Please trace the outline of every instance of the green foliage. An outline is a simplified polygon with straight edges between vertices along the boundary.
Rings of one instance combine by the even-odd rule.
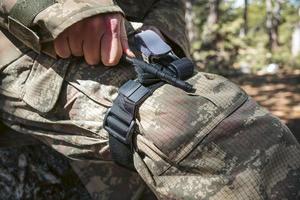
[[[200,0],[196,1],[194,5],[193,6],[193,11],[197,17],[193,20],[195,20],[194,22],[199,30],[201,33],[202,31],[206,21],[206,17],[208,14],[209,7],[208,6],[208,0],[203,0],[199,1]]]
[[[195,43],[192,47],[193,51],[193,56],[196,62],[200,68],[204,69],[211,72],[225,73],[229,71],[234,64],[238,55],[239,49],[244,46],[244,42],[242,40],[239,36],[243,21],[242,19],[238,17],[238,12],[232,8],[229,4],[222,4],[221,9],[221,13],[228,13],[225,15],[220,15],[220,23],[212,25],[208,25],[202,22],[200,30],[201,34],[201,42]]]
[[[280,49],[273,53],[271,59],[270,57],[269,62],[275,63],[279,64],[282,68],[289,68],[300,69],[300,55],[296,57],[292,57],[291,53],[290,52],[290,48],[286,48],[288,45],[284,46],[283,45]]]
[[[218,24],[211,26],[207,26],[206,20],[209,13],[208,1],[197,1],[194,7],[194,11],[198,17],[196,23],[199,30],[199,40],[192,44],[192,48],[193,56],[196,62],[201,68],[211,72],[226,73],[237,69],[241,66],[250,66],[252,73],[271,63],[275,63],[285,68],[300,68],[300,59],[291,57],[291,43],[293,30],[296,24],[300,22],[298,12],[298,8],[287,0],[282,6],[281,19],[281,23],[279,27],[279,47],[271,53],[268,48],[268,35],[265,27],[266,21],[266,12],[265,1],[257,0],[252,0],[248,6],[248,32],[246,36],[241,34],[244,22],[243,17],[244,8],[238,7],[234,7],[234,1],[222,1],[220,8],[220,18]]]
[[[265,31],[266,9],[265,2],[265,1],[258,0],[254,0],[248,6],[248,25],[250,29],[251,32],[261,32]],[[244,10],[240,9],[241,11],[242,12]],[[241,14],[240,16],[242,16],[242,13]]]

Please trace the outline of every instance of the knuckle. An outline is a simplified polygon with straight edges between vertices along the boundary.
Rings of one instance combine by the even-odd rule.
[[[112,33],[118,33],[119,24],[119,20],[114,18],[113,18],[109,20],[109,29],[111,32]]]
[[[94,18],[87,22],[88,30],[90,31],[94,30],[98,30],[101,26],[102,25],[102,21],[101,18],[97,17],[95,18]]]
[[[117,32],[111,32],[111,36],[114,38],[119,38],[120,36],[121,35]]]

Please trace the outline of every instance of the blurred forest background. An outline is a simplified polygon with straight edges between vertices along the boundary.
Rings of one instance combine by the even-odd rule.
[[[267,108],[274,114],[282,119],[294,133],[299,140],[300,138],[300,0],[186,0],[186,5],[187,9],[186,18],[188,32],[191,43],[191,52],[194,60],[200,70],[224,75],[241,86],[262,105]]]
[[[300,0],[203,0],[186,0],[187,12],[186,20],[188,25],[188,31],[191,42],[191,49],[193,57],[199,66],[208,70],[227,74],[233,72],[240,71],[244,73],[253,73],[265,70],[271,73],[276,71],[280,68],[285,70],[300,69],[300,5]]]

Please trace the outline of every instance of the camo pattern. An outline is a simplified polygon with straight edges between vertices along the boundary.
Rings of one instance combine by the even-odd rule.
[[[243,105],[220,123],[207,135],[201,141],[193,150],[188,152],[187,156],[180,160],[175,159],[167,156],[164,150],[166,146],[170,147],[171,145],[150,146],[152,141],[138,136],[138,146],[141,153],[135,153],[135,165],[137,170],[144,180],[148,183],[159,199],[195,199],[216,200],[220,199],[224,200],[281,199],[299,199],[300,181],[300,157],[299,159],[300,150],[299,145],[286,126],[250,98]],[[145,123],[151,124],[152,128],[143,130],[145,136],[152,137],[153,131],[158,127],[162,130],[161,137],[166,134],[164,127],[167,127],[166,122],[173,123],[168,117],[158,120],[150,116]],[[169,129],[169,134],[182,134],[182,129]],[[181,121],[181,115],[177,115],[173,121],[175,128]],[[166,110],[160,105],[155,111],[159,113]],[[177,150],[176,145],[172,148]],[[177,141],[178,145],[182,141]]]
[[[119,65],[115,67],[89,66],[81,59],[75,58],[64,60],[52,58],[43,54],[38,54],[20,43],[8,32],[3,30],[1,38],[9,52],[0,46],[0,57],[4,56],[5,60],[0,60],[0,117],[4,123],[16,131],[35,138],[45,143],[64,155],[75,160],[71,164],[94,199],[208,199],[300,199],[300,149],[299,144],[286,126],[268,112],[260,107],[237,86],[221,76],[197,72],[189,81],[197,88],[196,94],[189,94],[169,85],[165,85],[156,90],[152,96],[146,100],[139,110],[138,117],[138,127],[134,140],[135,145],[134,162],[138,174],[116,166],[111,159],[107,132],[102,128],[103,117],[117,95],[118,88],[129,79],[137,77],[131,66]],[[146,25],[156,26],[186,53],[187,42],[180,35],[184,34],[181,8],[182,2],[166,1],[131,2],[132,10],[127,8],[125,2],[118,1],[123,10],[128,13],[128,18],[138,21],[143,20]],[[2,8],[0,18],[6,16],[11,5],[6,7],[8,0],[1,0],[0,4]],[[6,27],[6,20],[0,20],[1,26]],[[156,197],[151,194],[145,184],[155,193]],[[164,24],[171,21],[175,27]],[[165,15],[158,15],[160,10]]]
[[[87,189],[92,199],[110,200],[127,199],[134,199],[153,200],[157,198],[154,195],[149,189],[141,178],[137,174],[136,172],[130,171],[111,162],[104,163],[100,161],[92,161],[88,162],[84,161],[72,161],[71,164],[73,168]]]

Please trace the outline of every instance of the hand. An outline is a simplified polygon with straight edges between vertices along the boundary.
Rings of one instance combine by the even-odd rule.
[[[117,65],[119,61],[123,53],[124,53],[131,57],[134,57],[134,55],[129,48],[128,41],[125,28],[123,16],[118,13],[111,13],[99,15],[85,19],[74,24],[61,33],[54,41],[54,47],[57,55],[63,58],[67,58],[71,56],[84,56],[86,62],[91,65],[97,65],[101,60],[103,64],[107,66],[112,66]]]

